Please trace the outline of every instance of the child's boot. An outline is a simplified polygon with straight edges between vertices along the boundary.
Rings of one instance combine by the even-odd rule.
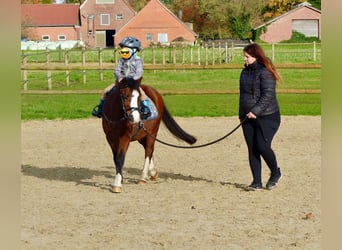
[[[92,110],[92,115],[97,117],[100,118],[102,117],[103,108],[104,102],[104,100],[100,99],[100,103],[94,107],[93,112]]]

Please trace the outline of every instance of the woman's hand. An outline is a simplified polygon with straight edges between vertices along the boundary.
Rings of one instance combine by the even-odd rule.
[[[249,112],[248,114],[247,112],[247,116],[246,114],[247,118],[252,119],[256,119],[257,118],[256,115],[251,112]]]

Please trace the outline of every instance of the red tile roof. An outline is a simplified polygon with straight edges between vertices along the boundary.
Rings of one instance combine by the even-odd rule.
[[[31,26],[67,26],[80,25],[79,16],[79,4],[22,4],[21,7],[23,21],[26,25]]]

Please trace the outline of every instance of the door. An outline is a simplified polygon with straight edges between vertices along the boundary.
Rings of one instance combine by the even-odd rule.
[[[95,46],[98,47],[105,48],[106,46],[106,32],[104,31],[96,31],[95,36]]]

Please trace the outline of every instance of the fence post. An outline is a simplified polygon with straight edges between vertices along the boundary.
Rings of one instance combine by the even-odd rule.
[[[219,64],[223,63],[222,62],[221,48],[221,42],[218,43],[218,48],[219,60]]]
[[[28,83],[27,76],[27,71],[28,70],[24,69],[23,72],[24,87],[24,91],[27,91],[27,86],[28,88],[27,83]],[[23,58],[23,64],[24,68],[25,68],[25,67],[27,64],[27,55],[28,54],[24,53]]]
[[[212,65],[216,64],[215,63],[215,44],[216,43],[212,42]]]
[[[193,46],[190,46],[190,65],[193,65]]]
[[[272,43],[272,62],[276,61],[275,60],[275,43]]]
[[[52,85],[51,70],[48,69],[47,72],[48,89],[49,90],[53,89],[52,88]],[[46,49],[46,63],[48,67],[50,64],[50,50],[48,49]]]
[[[197,55],[198,65],[201,65],[201,50],[200,52],[201,46],[198,46],[197,51]]]
[[[313,61],[316,61],[316,43],[314,40],[313,45]]]
[[[61,43],[58,47],[59,55],[59,62],[62,62],[62,52]]]
[[[205,47],[205,65],[208,65],[208,44],[206,44]]]
[[[86,84],[86,72],[85,67],[86,57],[85,52],[85,48],[83,45],[82,50],[82,78],[83,84]]]
[[[231,45],[231,61],[235,60],[234,59],[234,42],[232,42]]]
[[[174,46],[172,46],[173,50],[173,64],[176,64],[176,47]]]
[[[182,45],[182,64],[185,64],[185,52],[184,45]]]
[[[114,46],[113,55],[114,62],[116,65],[118,60],[117,57],[117,51],[115,47]]]
[[[69,62],[69,49],[65,49],[65,53],[64,57],[65,65],[68,66]],[[69,86],[70,77],[69,70],[66,70],[66,85]]]
[[[152,49],[152,64],[155,65],[156,63],[156,57],[155,59],[156,55],[155,51],[155,47],[153,44]]]
[[[225,46],[225,61],[227,65],[228,62],[228,44],[226,41]]]
[[[165,52],[165,48],[163,45],[162,50],[162,64],[165,65],[166,61],[165,56],[166,58]]]
[[[99,58],[100,74],[100,80],[103,81],[103,66],[102,68],[103,64],[103,52],[102,48],[99,48]]]

